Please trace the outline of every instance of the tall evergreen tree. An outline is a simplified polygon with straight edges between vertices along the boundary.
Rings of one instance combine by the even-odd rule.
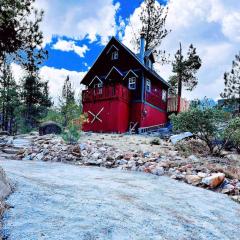
[[[39,60],[45,57],[46,53],[41,46],[43,41],[43,34],[39,29],[39,25],[42,20],[43,11],[37,11],[33,5],[36,0],[0,0],[0,66],[7,59],[10,61],[16,61],[22,65],[26,66],[29,61],[34,58]],[[36,51],[32,51],[33,48]]]
[[[23,112],[22,110],[25,125],[28,130],[37,126],[41,118],[45,117],[47,113],[47,109],[52,106],[51,100],[48,93],[48,82],[45,82],[41,81],[39,77],[35,75],[28,75],[23,78],[21,86],[22,87],[21,91],[22,102]]]
[[[20,101],[19,96],[18,87],[13,77],[11,70],[10,65],[4,63],[1,68],[2,72],[2,73],[0,77],[0,93],[1,113],[1,127],[3,131],[8,131],[12,134],[14,130],[14,126],[16,119],[16,110],[19,106]]]
[[[67,76],[62,89],[62,94],[60,98],[60,106],[61,112],[63,116],[63,126],[66,127],[74,117],[77,106],[76,102],[75,101],[75,92],[72,86],[69,76]]]
[[[75,102],[75,92],[72,86],[72,84],[69,77],[68,75],[64,83],[62,91],[62,100],[66,105],[70,103]]]
[[[170,31],[166,29],[165,23],[166,23],[167,16],[168,12],[168,8],[161,5],[155,0],[144,0],[144,3],[141,8],[140,18],[141,22],[142,25],[140,30],[137,35],[138,36],[133,36],[132,40],[133,44],[137,47],[138,51],[140,48],[140,37],[141,33],[144,33],[146,42],[145,49],[145,51],[150,50],[152,50],[159,61],[163,62],[167,62],[166,52],[162,50],[159,50],[160,47],[163,39],[168,35]]]
[[[221,93],[221,97],[229,100],[229,102],[237,103],[238,105],[238,111],[240,114],[240,52],[239,54],[235,56],[235,59],[232,64],[232,69],[230,72],[226,72],[224,75],[224,81],[225,87],[223,93]]]
[[[171,76],[169,81],[172,86],[172,93],[176,94],[176,91],[179,98],[180,98],[182,94],[182,88],[183,86],[187,89],[185,90],[191,91],[195,88],[198,83],[198,80],[196,76],[197,71],[200,69],[201,65],[201,58],[197,55],[196,48],[191,44],[188,51],[187,55],[185,58],[182,52],[182,47],[180,42],[180,47],[178,51],[176,52],[174,61],[172,63],[172,67],[173,67],[172,71],[175,75]]]

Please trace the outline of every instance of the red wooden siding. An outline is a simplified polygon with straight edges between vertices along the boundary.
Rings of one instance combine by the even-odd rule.
[[[144,113],[145,113],[141,121],[141,123],[140,127],[148,127],[156,125],[165,124],[167,121],[167,116],[166,112],[159,111],[159,110],[146,104],[142,104],[144,105],[144,108],[142,107],[144,109]]]
[[[147,92],[146,95],[146,101],[151,104],[165,111],[167,110],[167,103],[163,101],[162,100],[161,96],[157,96],[156,94],[150,93]]]
[[[167,91],[169,86],[157,73],[150,69],[139,60],[140,59],[116,39],[112,38],[92,67],[82,80],[82,84],[87,86],[88,90],[83,91],[82,97],[83,107],[83,111],[89,115],[89,122],[84,124],[83,131],[106,132],[115,132],[120,133],[127,132],[131,123],[138,123],[137,127],[148,127],[163,124],[167,122],[167,102],[162,101],[162,93],[163,89]],[[136,89],[129,90],[128,85],[129,77],[136,77]],[[146,93],[146,81],[148,78],[151,82],[151,91]],[[112,51],[118,51],[118,59],[112,59]],[[97,83],[102,83],[97,85],[93,81],[94,78]]]
[[[128,131],[129,123],[129,93],[128,89],[120,85],[114,86],[108,86],[102,88],[102,94],[99,94],[99,89],[91,89],[83,91],[83,112],[88,114],[89,121],[83,125],[83,131],[106,132],[111,132],[122,133]],[[98,117],[100,119],[94,119],[91,113],[95,115],[101,112]]]

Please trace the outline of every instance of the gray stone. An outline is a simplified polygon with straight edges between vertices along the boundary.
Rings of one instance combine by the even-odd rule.
[[[98,152],[96,152],[92,154],[91,157],[95,159],[96,159],[100,158],[101,154]]]
[[[19,151],[19,149],[11,148],[6,148],[2,150],[4,153],[11,154],[17,154]]]
[[[151,173],[152,171],[152,174],[160,176],[164,175],[165,172],[163,167],[159,167],[157,166],[156,168],[152,169]]]
[[[195,155],[192,155],[188,157],[188,159],[194,162],[198,162],[199,161],[199,157],[198,159]]]

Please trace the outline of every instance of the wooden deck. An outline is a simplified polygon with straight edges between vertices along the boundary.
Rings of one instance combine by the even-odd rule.
[[[129,90],[125,87],[119,84],[118,85],[112,86],[105,86],[101,88],[88,89],[83,91],[82,94],[82,98],[83,103],[99,101],[100,100],[105,100],[117,98],[128,102],[130,99],[130,94]]]

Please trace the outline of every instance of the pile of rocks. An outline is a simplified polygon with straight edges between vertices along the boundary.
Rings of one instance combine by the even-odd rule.
[[[174,179],[182,181],[192,185],[206,188],[233,196],[236,201],[240,201],[239,193],[240,191],[240,183],[238,179],[231,179],[226,177],[225,174],[215,170],[207,168],[206,166],[200,158],[193,155],[186,157],[180,156],[178,151],[175,150],[172,144],[165,141],[159,142],[159,151],[153,152],[145,152],[137,150],[128,151],[124,151],[102,141],[88,141],[73,145],[67,145],[59,136],[51,135],[40,136],[36,134],[33,134],[27,138],[31,142],[30,146],[24,148],[14,149],[16,158],[20,160],[46,161],[59,162],[65,162],[78,165],[88,165],[105,167],[110,168],[119,168],[125,170],[145,172],[160,176],[163,175],[167,175]],[[10,149],[9,144],[5,149]]]

